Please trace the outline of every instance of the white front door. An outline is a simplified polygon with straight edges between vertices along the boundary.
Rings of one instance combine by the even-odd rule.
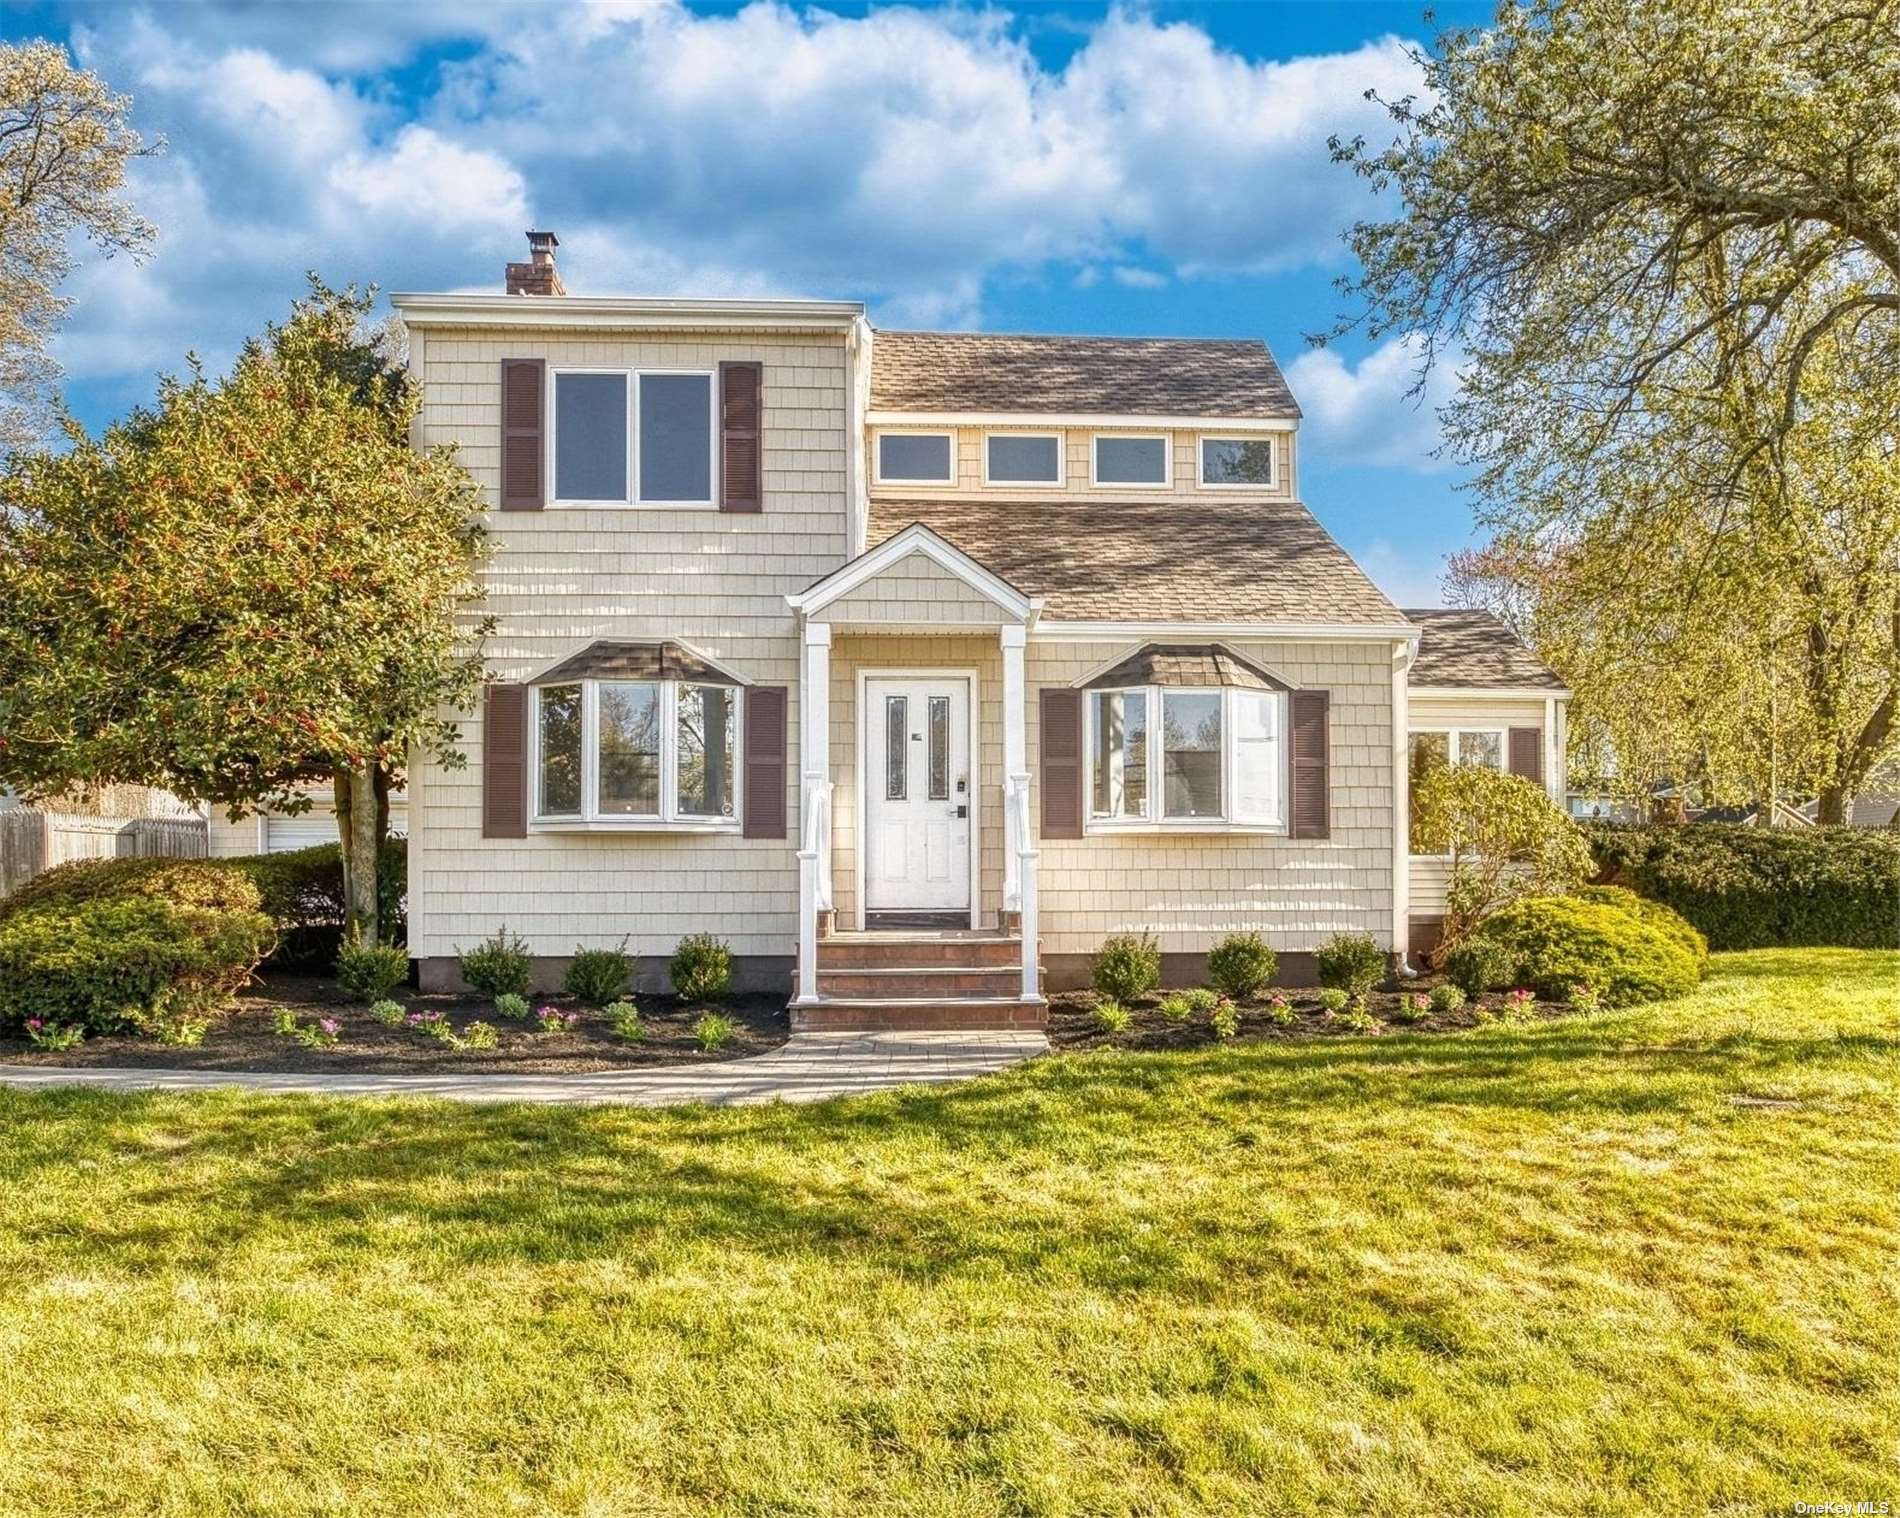
[[[970,904],[970,813],[972,786],[969,753],[969,682],[959,676],[867,678],[865,706],[865,904],[868,911],[968,911]]]

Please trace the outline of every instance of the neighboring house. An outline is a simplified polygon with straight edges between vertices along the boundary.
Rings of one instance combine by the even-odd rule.
[[[331,785],[316,783],[304,789],[313,801],[309,810],[294,814],[271,812],[254,813],[232,823],[222,807],[210,808],[210,853],[213,858],[291,851],[322,844],[340,843]],[[407,793],[393,792],[389,804],[389,831],[392,836],[406,837],[408,829]]]
[[[1436,913],[1433,868],[1406,853],[1406,773],[1416,728],[1437,733],[1467,761],[1529,766],[1561,798],[1563,688],[1496,623],[1400,612],[1329,537],[1299,499],[1298,406],[1262,343],[881,332],[854,302],[567,297],[554,270],[554,238],[531,233],[532,262],[508,266],[508,295],[397,295],[424,401],[418,444],[453,443],[491,499],[489,687],[467,735],[467,769],[418,764],[411,773],[410,944],[427,987],[454,983],[455,953],[504,927],[526,938],[548,983],[576,947],[627,945],[651,986],[680,937],[705,930],[730,942],[744,986],[793,989],[796,1026],[1038,1024],[1044,990],[1084,984],[1090,955],[1111,933],[1155,934],[1172,982],[1202,977],[1206,951],[1231,931],[1259,930],[1281,954],[1283,980],[1311,977],[1313,949],[1334,933],[1368,933],[1397,956]]]

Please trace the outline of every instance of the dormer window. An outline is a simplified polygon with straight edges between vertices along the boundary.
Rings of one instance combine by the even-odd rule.
[[[1199,441],[1200,484],[1204,487],[1221,488],[1270,488],[1276,484],[1276,445],[1271,437],[1225,437],[1205,434]]]
[[[1094,484],[1142,488],[1166,488],[1171,482],[1169,436],[1162,434],[1141,436],[1097,434],[1092,441],[1092,476]]]
[[[950,432],[883,432],[877,434],[875,452],[875,477],[878,484],[902,484],[947,485],[953,481],[953,440]]]
[[[1062,434],[993,433],[985,437],[985,483],[1054,487],[1063,484]]]

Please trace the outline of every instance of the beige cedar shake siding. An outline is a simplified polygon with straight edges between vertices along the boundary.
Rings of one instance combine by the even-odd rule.
[[[416,820],[410,867],[411,954],[426,961],[452,955],[504,925],[527,939],[535,955],[557,959],[583,947],[627,946],[649,960],[641,977],[649,985],[681,936],[703,930],[723,936],[738,956],[772,956],[779,985],[794,942],[797,895],[797,629],[783,598],[837,567],[845,556],[847,523],[846,355],[841,334],[744,333],[664,334],[430,327],[424,341],[425,396],[420,443],[453,443],[493,504],[497,496],[500,363],[505,358],[542,358],[554,366],[711,368],[724,359],[765,364],[764,511],[759,515],[645,506],[489,513],[493,545],[486,609],[499,623],[487,646],[488,667],[500,678],[520,679],[599,638],[682,640],[752,683],[788,688],[787,838],[749,841],[736,833],[533,833],[520,841],[481,837],[479,713],[461,720],[466,769],[421,764],[411,787]]]
[[[943,624],[999,626],[1014,620],[1007,612],[924,553],[913,553],[814,614],[813,620],[839,626],[870,624],[913,626]]]
[[[1110,933],[1153,932],[1165,954],[1203,954],[1231,931],[1258,931],[1281,953],[1309,951],[1336,932],[1369,932],[1382,947],[1392,949],[1394,839],[1391,646],[1381,641],[1345,643],[1272,642],[1227,638],[1232,649],[1300,686],[1330,690],[1331,837],[1314,841],[1254,833],[1091,834],[1077,840],[1037,839],[1041,855],[1041,929],[1053,987],[1074,982],[1074,957],[1091,953]],[[1039,774],[1039,689],[1069,683],[1133,649],[1140,641],[1091,643],[1039,642],[1032,639],[1027,649],[1028,753],[1032,773]],[[1032,813],[1040,833],[1039,787],[1032,787]]]

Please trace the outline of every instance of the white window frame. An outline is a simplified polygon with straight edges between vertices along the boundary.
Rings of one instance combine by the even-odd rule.
[[[1066,487],[1066,436],[1062,431],[1003,429],[984,432],[982,436],[983,485],[987,488],[993,486],[1011,489],[1041,489],[1056,490]],[[992,478],[990,464],[990,443],[999,438],[1022,440],[1049,439],[1054,441],[1056,449],[1057,476],[1053,481],[1019,480],[1000,480]]]
[[[654,679],[590,678],[555,680],[533,686],[528,734],[531,825],[536,831],[680,831],[737,832],[743,827],[745,687],[673,678]],[[602,813],[599,808],[599,688],[603,683],[659,685],[661,733],[660,760],[660,811],[650,814]],[[677,795],[679,690],[683,685],[715,685],[735,692],[733,732],[733,815],[714,817],[680,812]],[[574,685],[582,688],[581,769],[581,811],[577,814],[547,814],[542,811],[541,691]]]
[[[1140,685],[1084,688],[1084,833],[1252,833],[1286,837],[1290,824],[1291,770],[1290,693],[1231,686]],[[1162,703],[1166,695],[1217,695],[1221,698],[1222,744],[1222,814],[1218,817],[1165,817],[1165,749],[1162,724]],[[1148,815],[1143,817],[1097,817],[1093,813],[1098,746],[1095,696],[1106,693],[1131,694],[1145,694],[1148,753]],[[1235,709],[1240,696],[1264,695],[1279,701],[1279,817],[1278,821],[1241,820],[1234,814],[1238,795],[1239,755]]]
[[[544,465],[549,492],[548,509],[585,509],[708,510],[717,508],[720,404],[717,368],[702,367],[549,365],[543,415],[546,419],[546,455]],[[557,381],[563,375],[612,375],[626,378],[627,418],[626,497],[616,500],[576,500],[553,494],[558,480],[558,426]],[[639,392],[644,376],[698,376],[708,380],[708,497],[699,501],[645,500],[640,493]]]
[[[1281,470],[1279,460],[1279,448],[1275,434],[1255,435],[1210,431],[1197,434],[1195,449],[1196,488],[1207,490],[1250,491],[1275,490],[1280,488]],[[1269,477],[1264,483],[1242,482],[1209,482],[1205,475],[1205,444],[1210,441],[1237,442],[1245,444],[1266,443],[1269,451]]]
[[[1173,435],[1165,432],[1110,432],[1092,432],[1090,440],[1090,486],[1099,489],[1164,491],[1172,489],[1175,469]],[[1164,477],[1160,482],[1126,482],[1104,481],[1099,477],[1099,444],[1103,439],[1121,441],[1159,441],[1163,447]]]
[[[880,428],[874,430],[872,440],[872,478],[875,485],[899,485],[930,489],[949,489],[956,485],[958,477],[958,437],[955,429],[937,428]],[[943,479],[918,478],[887,475],[883,472],[881,442],[884,437],[942,437],[948,441],[948,477]]]
[[[1477,724],[1465,724],[1454,726],[1429,723],[1408,726],[1405,773],[1408,820],[1408,858],[1449,862],[1453,855],[1448,853],[1426,854],[1410,853],[1409,832],[1411,769],[1411,740],[1413,736],[1441,734],[1447,737],[1448,764],[1454,769],[1461,764],[1462,735],[1469,733],[1495,734],[1499,741],[1499,773],[1510,773],[1508,728]]]

